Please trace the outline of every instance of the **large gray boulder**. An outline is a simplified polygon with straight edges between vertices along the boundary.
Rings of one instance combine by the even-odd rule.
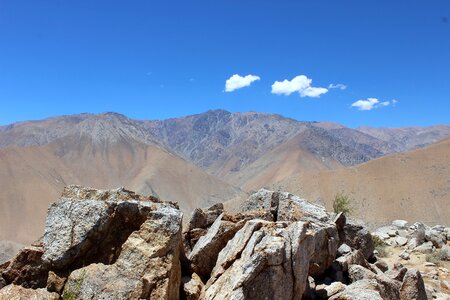
[[[94,263],[74,271],[70,275],[64,289],[64,296],[70,295],[75,299],[178,299],[181,280],[180,254],[181,246],[181,220],[182,216],[179,210],[169,206],[160,206],[148,213],[147,218],[140,228],[129,236],[123,245],[119,256],[113,264]]]
[[[43,240],[44,252],[42,259],[46,261],[55,269],[64,269],[70,266],[73,269],[94,262],[101,262],[107,264],[112,264],[120,252],[121,246],[132,232],[138,230],[147,218],[150,212],[160,207],[177,207],[167,203],[161,203],[155,198],[142,196],[121,188],[114,190],[99,190],[77,186],[68,186],[64,190],[60,199],[49,207],[47,215]]]
[[[294,222],[290,224],[283,222],[270,222],[259,220],[253,220],[248,222],[234,237],[220,253],[215,267],[205,287],[205,299],[301,299],[307,285],[308,271],[311,256],[314,249],[314,237],[307,232],[307,224],[303,222]]]

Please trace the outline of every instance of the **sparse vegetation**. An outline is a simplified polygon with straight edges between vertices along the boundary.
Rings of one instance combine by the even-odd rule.
[[[335,213],[339,213],[341,212],[345,214],[350,214],[352,209],[351,208],[351,203],[352,201],[350,197],[342,192],[338,192],[335,196],[333,203],[333,209]]]
[[[426,255],[425,260],[426,258],[426,261],[434,264],[438,266],[442,264],[442,261],[444,261],[447,259],[445,250],[439,249],[435,251]]]
[[[380,257],[384,257],[388,256],[388,254],[386,250],[386,245],[383,241],[382,239],[375,235],[372,235],[372,238],[374,245],[375,250],[378,252],[378,256]]]
[[[87,271],[83,270],[80,275],[80,276],[75,282],[75,286],[72,290],[70,287],[64,290],[63,299],[64,300],[73,300],[77,299],[77,296],[80,291],[84,280],[86,276],[86,272]]]

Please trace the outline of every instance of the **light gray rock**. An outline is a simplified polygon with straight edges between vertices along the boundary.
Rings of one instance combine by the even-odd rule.
[[[406,220],[394,220],[391,224],[399,229],[403,229],[407,227],[408,223]]]
[[[446,244],[446,235],[442,232],[432,229],[430,229],[425,231],[425,240],[432,243],[434,247],[439,248],[440,248]]]
[[[22,286],[12,284],[0,289],[0,300],[58,300],[60,296],[56,293],[52,293],[43,288],[39,289],[31,289],[22,287]]]
[[[439,250],[441,251],[440,256],[441,256],[443,260],[450,261],[450,245],[445,245]]]
[[[381,296],[378,290],[377,291],[378,283],[373,279],[371,280],[367,279],[357,281],[347,286],[345,290],[341,292],[330,297],[329,300],[385,300]]]
[[[404,237],[398,236],[398,238],[397,236],[395,240],[396,244],[396,245],[401,246],[403,246],[407,244],[408,240],[408,239]]]
[[[414,248],[414,251],[422,253],[431,253],[433,250],[433,246],[432,242],[426,242]]]
[[[419,271],[415,269],[411,269],[406,272],[403,281],[400,291],[400,300],[427,300],[426,292],[423,279]]]
[[[243,222],[237,223],[238,224],[231,222],[222,220],[224,214],[221,214],[208,230],[206,235],[202,236],[197,242],[189,255],[189,259],[192,265],[192,269],[200,276],[209,277],[209,275],[215,266],[218,254],[224,248],[227,243],[244,224]]]
[[[247,223],[235,236],[220,253],[215,267],[205,287],[205,299],[301,299],[306,288],[311,255],[314,250],[314,237],[307,233],[307,224],[303,222],[295,222],[289,225],[282,222],[269,222],[253,220]]]
[[[367,279],[374,279],[376,278],[376,274],[369,270],[359,265],[350,265],[348,270],[349,274],[349,277],[352,283],[353,282],[360,280]]]
[[[44,249],[43,259],[49,262],[53,268],[62,269],[75,262],[81,263],[81,257],[84,264],[95,262],[110,263],[117,258],[116,254],[121,245],[132,232],[138,229],[145,220],[150,211],[154,210],[158,207],[171,205],[157,202],[156,198],[142,196],[121,188],[114,190],[99,190],[77,186],[67,186],[58,202],[51,204],[48,210],[43,241]]]
[[[160,206],[148,213],[148,217],[138,230],[131,234],[123,245],[119,256],[113,264],[94,263],[74,271],[70,275],[65,286],[63,298],[71,295],[71,299],[178,299],[181,280],[180,251],[181,247],[181,223],[182,215],[179,210],[169,206]]]
[[[204,285],[199,276],[195,273],[194,272],[191,276],[187,276],[182,278],[183,287],[184,299],[189,300],[198,300],[204,297],[202,294],[203,289]]]
[[[344,291],[346,287],[343,283],[339,282],[334,282],[329,285],[322,284],[317,286],[315,290],[317,295],[323,299],[327,299],[332,296],[340,292]]]
[[[409,260],[410,258],[410,253],[407,251],[406,250],[402,251],[399,255],[399,257],[405,260]]]
[[[244,212],[259,210],[265,210],[272,213],[275,221],[307,221],[309,220],[326,222],[330,221],[331,217],[323,206],[311,203],[304,199],[286,192],[268,191],[270,190],[262,189],[252,195],[241,205],[241,211]]]
[[[337,252],[339,256],[340,256],[350,253],[352,250],[348,245],[344,243],[345,244],[343,244],[338,248]]]

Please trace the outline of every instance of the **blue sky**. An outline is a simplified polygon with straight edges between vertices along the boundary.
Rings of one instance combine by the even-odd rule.
[[[198,113],[211,109],[221,108],[233,111],[256,111],[277,113],[300,120],[335,121],[352,127],[362,125],[391,127],[450,123],[450,0],[406,1],[321,1],[233,1],[156,1],[144,0],[122,1],[81,0],[35,1],[0,1],[0,124],[64,114],[115,111],[136,119],[160,119]],[[252,75],[259,77],[248,86],[226,92],[225,81],[235,74],[242,76]],[[328,88],[330,84],[344,84],[346,89]],[[356,102],[366,111],[351,105]],[[244,83],[237,77],[237,86]]]

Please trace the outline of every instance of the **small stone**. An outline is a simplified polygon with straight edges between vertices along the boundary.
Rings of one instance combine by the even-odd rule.
[[[404,220],[394,220],[392,223],[392,225],[398,228],[402,229],[407,227],[408,222]]]
[[[403,252],[399,254],[399,257],[405,260],[409,260],[410,258],[410,253],[406,251],[403,251]]]
[[[62,291],[64,287],[65,283],[67,279],[59,276],[52,271],[49,271],[47,282],[47,290],[50,292],[55,292],[59,294],[61,294]]]
[[[404,237],[398,236],[395,240],[396,244],[399,246],[403,246],[407,244],[408,240],[408,239]]]
[[[339,256],[341,256],[349,253],[353,250],[348,245],[344,243],[345,244],[343,244],[338,248],[337,252]]]
[[[381,260],[377,260],[379,261],[375,262],[375,266],[379,268],[382,272],[385,272],[389,270],[389,266],[388,265],[385,261]]]

